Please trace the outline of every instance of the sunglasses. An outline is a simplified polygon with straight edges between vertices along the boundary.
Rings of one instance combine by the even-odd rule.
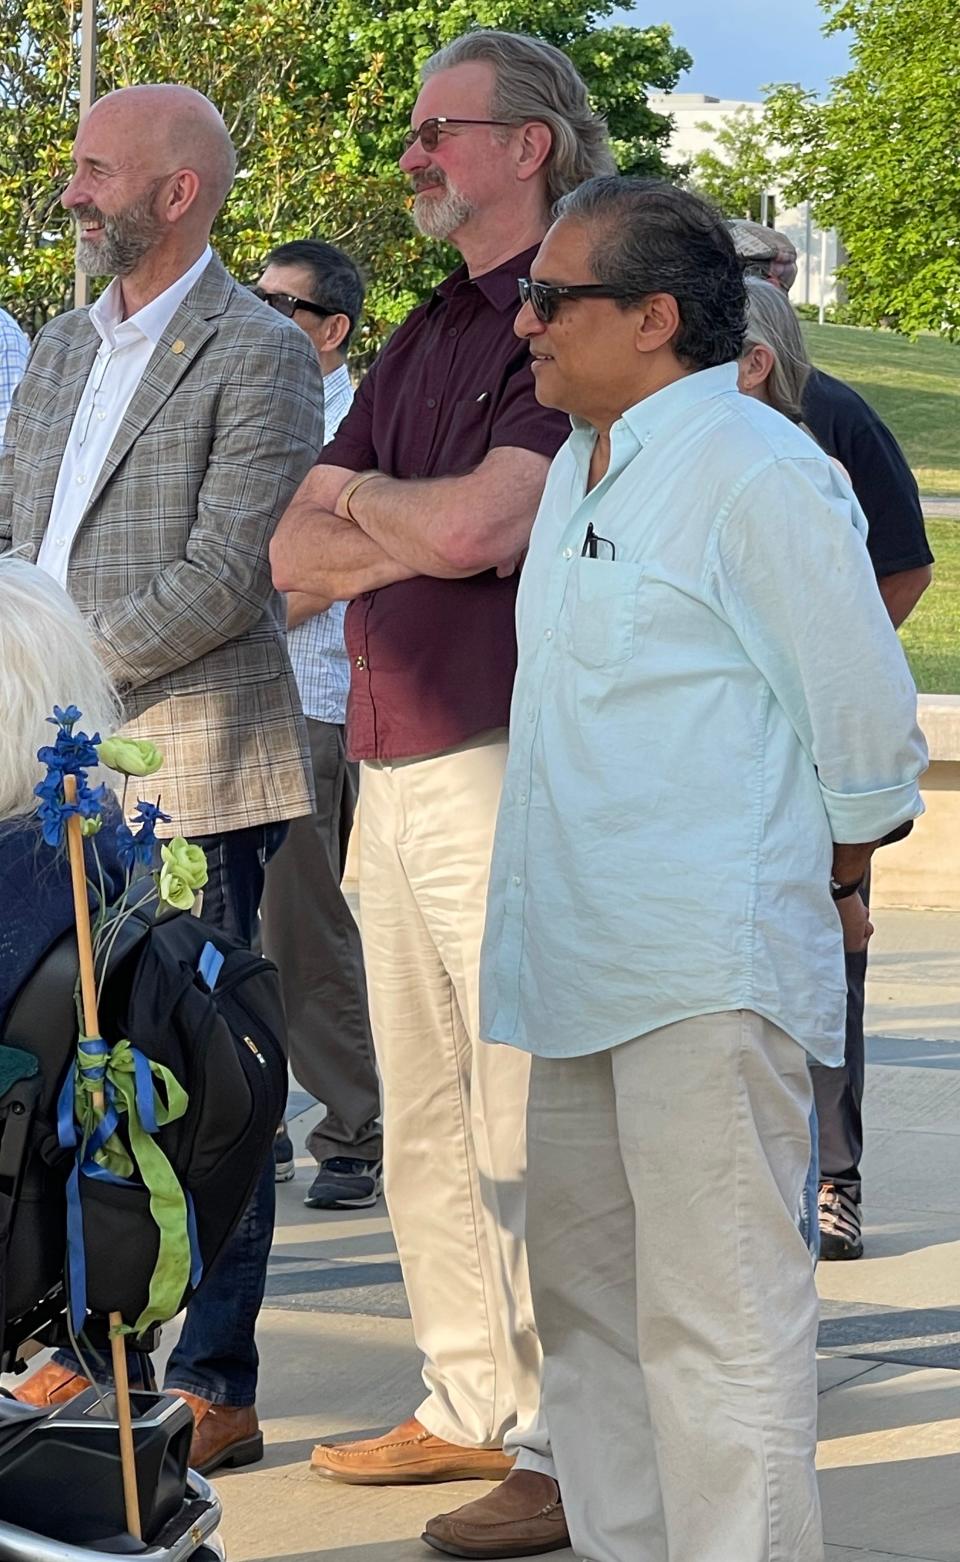
[[[635,297],[625,290],[613,288],[602,284],[552,285],[525,278],[518,278],[518,286],[522,306],[529,303],[539,321],[549,324],[555,317],[563,300],[589,297],[627,300]]]
[[[249,289],[255,297],[288,318],[292,318],[297,310],[305,310],[322,317],[328,317],[337,311],[332,311],[311,301],[302,299],[290,294],[266,291],[258,285],[253,285]]]
[[[431,152],[436,150],[445,127],[455,125],[484,126],[508,126],[511,122],[501,120],[452,118],[447,116],[431,116],[422,121],[420,125],[409,130],[404,137],[404,146],[407,151],[419,140],[424,151]]]

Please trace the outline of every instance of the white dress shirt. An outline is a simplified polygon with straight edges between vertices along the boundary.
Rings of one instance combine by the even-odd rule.
[[[737,389],[737,365],[695,372],[628,409],[612,428],[610,469],[587,493],[594,430],[578,425],[551,468],[522,572],[518,603],[519,666],[511,714],[509,756],[494,852],[481,976],[481,1034],[544,1055],[561,1057],[600,1051],[685,1018],[738,1008],[771,1020],[827,1065],[843,1059],[846,989],[840,923],[829,889],[833,843],[869,843],[923,811],[916,780],[927,764],[907,662],[881,600],[865,546],[866,520],[844,476],[801,429]],[[581,551],[592,524],[596,556]]]
[[[63,455],[47,527],[36,562],[65,589],[71,549],[95,485],[128,408],[157,345],[181,303],[203,273],[213,256],[208,245],[198,260],[166,290],[125,321],[122,317],[121,279],[115,278],[89,311],[90,320],[102,340],[76,412]]]

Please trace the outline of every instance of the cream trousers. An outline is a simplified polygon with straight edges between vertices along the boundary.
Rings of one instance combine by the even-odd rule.
[[[384,1095],[385,1188],[428,1393],[416,1416],[432,1434],[463,1446],[503,1446],[528,1467],[552,1471],[546,1432],[539,1413],[540,1348],[534,1324],[524,1243],[526,1158],[525,1123],[530,1059],[513,1049],[481,1043],[478,1032],[478,971],[491,852],[506,753],[506,734],[500,730],[433,758],[361,765],[360,911],[371,1018]]]
[[[781,1029],[749,1012],[728,1012],[675,1023],[606,1052],[568,1059],[534,1059],[529,1120],[529,1250],[534,1299],[544,1352],[544,1400],[573,1546],[587,1562],[824,1562],[815,1468],[817,1303],[811,1260],[795,1221],[809,1157],[810,1080],[805,1054]]]

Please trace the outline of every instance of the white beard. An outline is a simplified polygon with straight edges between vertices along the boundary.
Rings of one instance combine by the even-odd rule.
[[[424,236],[444,240],[463,226],[476,212],[476,206],[458,191],[447,185],[440,195],[420,193],[415,198],[413,212],[414,224]]]

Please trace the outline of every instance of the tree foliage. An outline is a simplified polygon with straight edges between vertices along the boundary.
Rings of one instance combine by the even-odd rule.
[[[763,194],[774,191],[778,181],[776,159],[770,145],[769,133],[762,116],[742,105],[731,115],[725,117],[713,138],[713,146],[696,154],[691,162],[688,184],[716,205],[729,217],[747,217],[755,221],[761,220]],[[697,128],[713,129],[708,124]]]
[[[665,27],[600,26],[615,10],[616,0],[450,0],[441,8],[426,0],[185,0],[100,0],[98,92],[145,81],[174,80],[202,89],[222,110],[239,151],[239,177],[218,224],[214,239],[227,265],[239,279],[252,279],[270,246],[296,237],[321,236],[346,247],[365,267],[371,284],[364,345],[369,351],[449,267],[450,252],[416,234],[409,220],[410,193],[395,164],[417,90],[418,66],[437,48],[474,24],[534,33],[566,48],[588,81],[595,106],[608,118],[621,170],[662,174],[670,125],[646,104],[647,88],[670,90],[690,60]],[[72,279],[72,246],[57,199],[69,166],[78,90],[78,0],[0,0],[0,245],[7,260],[7,304],[29,327],[33,310],[61,306]]]
[[[837,81],[827,103],[796,86],[782,87],[767,100],[767,121],[788,152],[786,190],[789,199],[811,198],[819,222],[838,227],[849,256],[841,274],[848,292],[847,318],[865,325],[891,324],[909,334],[932,329],[960,338],[960,160],[957,153],[957,109],[960,98],[960,33],[956,0],[820,0],[828,15],[825,32],[852,31],[852,69]]]

